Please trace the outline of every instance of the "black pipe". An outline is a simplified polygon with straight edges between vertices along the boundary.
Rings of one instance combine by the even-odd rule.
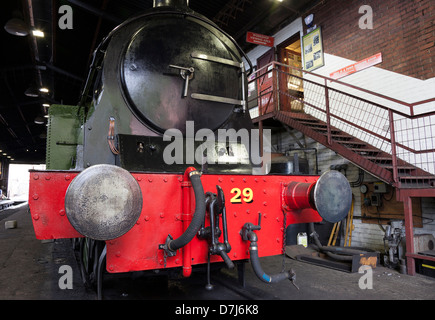
[[[367,253],[367,251],[359,250],[355,248],[335,247],[328,246],[324,247],[320,242],[317,234],[314,229],[314,223],[309,223],[309,230],[310,234],[314,240],[315,246],[321,251],[333,259],[341,261],[352,261],[354,255],[358,255],[362,254]]]
[[[294,273],[287,271],[272,275],[269,275],[264,272],[262,268],[259,260],[257,242],[250,240],[251,242],[249,249],[250,255],[250,259],[253,270],[257,277],[262,281],[266,283],[276,283],[281,281],[285,279],[290,279],[290,280],[294,277]],[[250,235],[254,234],[256,239],[255,232],[251,232]]]
[[[167,250],[174,252],[180,248],[181,248],[191,241],[197,233],[201,226],[205,216],[205,211],[206,207],[205,202],[205,196],[203,188],[198,171],[192,171],[190,174],[190,180],[194,191],[195,201],[195,210],[194,215],[191,222],[188,227],[182,235],[178,238],[174,240],[170,240],[167,244]]]
[[[249,240],[250,242],[249,253],[250,251],[250,261],[255,274],[262,281],[266,283],[276,283],[281,281],[285,279],[288,279],[293,282],[295,279],[296,274],[292,271],[284,271],[280,273],[272,275],[269,275],[264,272],[262,268],[259,260],[257,243],[258,239],[257,234],[253,231],[262,229],[260,224],[261,218],[261,214],[259,217],[259,225],[255,225],[251,223],[247,223],[243,226],[241,235],[243,240]]]

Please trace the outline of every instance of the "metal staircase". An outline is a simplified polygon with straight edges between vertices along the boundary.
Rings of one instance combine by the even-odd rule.
[[[430,99],[411,104],[319,75],[276,62],[272,62],[255,72],[249,84],[255,84],[257,94],[252,95],[249,100],[250,111],[253,122],[258,124],[261,132],[264,126],[276,122],[284,124],[300,132],[334,151],[368,173],[395,187],[397,200],[403,201],[406,235],[408,274],[415,274],[415,259],[423,259],[420,255],[414,252],[413,234],[412,203],[411,198],[435,197],[435,98]],[[427,258],[423,258],[435,261],[435,257]]]
[[[435,181],[435,176],[419,168],[400,159],[397,159],[397,181],[394,181],[394,177],[393,170],[394,168],[392,155],[377,148],[337,128],[331,126],[329,130],[331,138],[328,142],[328,124],[307,114],[298,113],[283,111],[278,111],[273,118],[288,125],[329,148],[379,179],[393,186],[403,188],[430,188],[434,187]]]

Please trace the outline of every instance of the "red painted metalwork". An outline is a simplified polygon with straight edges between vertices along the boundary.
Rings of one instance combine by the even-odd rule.
[[[159,244],[164,243],[168,233],[175,239],[181,235],[190,221],[194,206],[193,192],[183,174],[131,173],[139,183],[143,197],[143,207],[140,217],[133,228],[121,237],[107,241],[107,270],[114,273],[177,267],[183,267],[183,275],[190,276],[191,266],[206,263],[208,254],[208,242],[195,237],[188,246],[180,250],[172,257],[165,257],[164,251],[159,249]],[[286,224],[318,222],[323,220],[313,208],[290,209],[286,206],[284,193],[287,185],[293,182],[312,184],[318,180],[319,176],[264,176],[242,175],[213,175],[203,174],[201,180],[205,191],[215,192],[217,185],[221,186],[225,195],[229,241],[232,249],[228,256],[233,260],[249,259],[249,243],[241,239],[240,231],[246,222],[258,223],[259,212],[262,216],[261,229],[258,233],[259,239],[259,256],[281,255],[283,246],[284,212],[286,216]],[[30,188],[29,205],[37,239],[69,238],[82,237],[79,233],[73,229],[64,212],[64,197],[69,184],[78,173],[53,171],[31,171],[30,176]],[[219,256],[211,256],[211,262],[223,261]],[[206,217],[206,227],[208,224],[208,217]]]
[[[271,87],[262,89],[285,95],[303,103],[305,114],[294,112],[282,112],[283,108],[277,100],[272,101],[273,105],[268,114],[260,112],[258,117],[253,119],[254,124],[271,118],[282,122],[312,138],[338,153],[361,168],[395,187],[398,197],[404,204],[408,271],[411,275],[415,274],[415,259],[424,257],[413,252],[414,246],[411,197],[435,197],[435,127],[435,113],[433,106],[435,98],[409,103],[323,76],[273,61],[255,71],[259,79],[266,71],[297,78],[303,82],[304,98],[293,97],[272,82]],[[304,74],[302,78],[284,70],[296,69]],[[350,89],[355,95],[342,90]],[[255,101],[256,97],[252,97],[250,101]]]
[[[334,137],[332,130],[338,129],[347,134],[361,140],[387,154],[389,159],[385,161],[379,155],[376,160],[364,161],[364,157],[355,157],[365,163],[353,162],[354,152],[348,148],[343,148],[338,153],[366,170],[366,164],[370,167],[367,171],[398,188],[423,188],[435,186],[435,165],[433,160],[435,156],[435,142],[431,139],[435,134],[435,112],[432,107],[435,102],[435,98],[425,100],[413,103],[409,103],[323,76],[274,61],[254,71],[257,76],[254,81],[261,81],[267,72],[271,79],[277,79],[283,76],[296,78],[303,82],[304,92],[304,98],[293,96],[289,92],[285,91],[274,81],[270,81],[267,86],[262,86],[262,92],[270,92],[272,96],[281,95],[286,96],[303,104],[305,113],[310,115],[326,124],[326,132],[321,132],[325,139],[313,138],[336,152],[336,141],[344,142]],[[270,118],[284,117],[282,110],[288,110],[288,106],[280,105],[278,99],[273,99],[267,109],[262,111],[259,103],[259,117],[252,121],[257,122]],[[302,78],[284,70],[295,69],[303,73]],[[404,166],[399,162],[413,160],[411,164],[416,168],[409,168],[409,163]],[[356,152],[363,154],[368,151],[360,149]],[[249,103],[255,101],[258,97],[251,97]],[[342,90],[350,89],[355,95]],[[416,106],[420,108],[418,114]],[[286,123],[293,127],[293,123]]]
[[[410,254],[414,254],[414,242],[413,240],[414,236],[413,232],[412,211],[412,198],[408,196],[403,199],[404,207],[405,224],[406,240],[406,252]],[[415,260],[411,257],[407,255],[407,271],[409,275],[415,275],[416,271],[415,266]]]
[[[190,167],[186,169],[183,178],[182,186],[183,190],[183,212],[182,216],[183,224],[183,232],[187,230],[192,219],[191,197],[191,193],[192,185],[190,181],[189,174],[197,169],[193,168],[195,167]],[[191,257],[191,244],[187,243],[182,249],[183,255],[183,277],[190,277],[192,272]]]
[[[42,240],[46,239],[71,238],[82,237],[82,235],[75,230],[70,223],[67,217],[64,206],[65,194],[70,182],[74,179],[78,172],[60,172],[30,171],[29,198],[29,205],[36,238]]]
[[[311,191],[315,185],[315,183],[307,183],[297,182],[291,181],[288,185],[285,190],[285,197],[284,199],[286,204],[289,208],[294,210],[313,207],[311,208],[315,209],[310,201],[310,195]]]

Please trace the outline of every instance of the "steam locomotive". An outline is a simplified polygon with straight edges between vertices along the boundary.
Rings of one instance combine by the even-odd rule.
[[[295,277],[291,270],[272,275],[263,272],[259,257],[282,254],[285,249],[285,231],[288,224],[341,220],[348,212],[351,202],[351,191],[347,179],[336,171],[325,172],[322,176],[275,174],[266,175],[264,163],[256,161],[253,146],[258,145],[258,137],[249,134],[245,140],[239,132],[255,132],[247,107],[247,74],[253,69],[249,60],[232,38],[208,19],[190,9],[187,0],[155,0],[153,8],[126,21],[113,30],[96,49],[80,102],[77,106],[54,105],[50,107],[47,141],[46,171],[30,171],[29,207],[37,239],[78,238],[83,278],[95,284],[101,298],[103,272],[115,273],[150,270],[159,270],[189,278],[195,265],[210,268],[211,263],[222,263],[228,267],[242,270],[249,260],[259,280],[270,283]],[[220,137],[222,132],[236,134]]]

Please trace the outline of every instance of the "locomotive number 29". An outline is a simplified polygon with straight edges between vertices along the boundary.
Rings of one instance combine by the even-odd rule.
[[[245,188],[242,190],[239,188],[234,188],[231,190],[231,194],[236,194],[231,198],[230,202],[233,203],[242,203],[242,200],[247,203],[251,203],[253,200],[253,192],[251,188]]]

